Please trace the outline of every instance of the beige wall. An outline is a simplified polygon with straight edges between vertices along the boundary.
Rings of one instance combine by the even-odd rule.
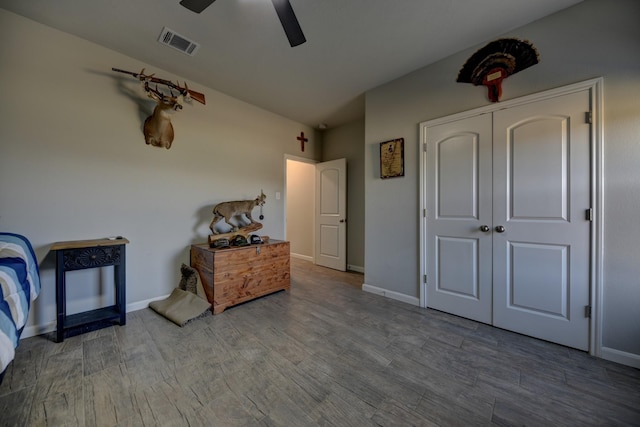
[[[286,239],[290,241],[291,255],[303,259],[314,261],[314,235],[315,195],[315,164],[289,158],[285,161],[287,165],[286,176]]]
[[[640,46],[640,2],[633,0],[585,0],[584,2],[504,35],[530,40],[540,50],[541,63],[505,80],[503,84],[503,101],[596,77],[604,77],[604,267],[602,272],[603,300],[599,302],[603,315],[597,320],[602,327],[602,354],[610,358],[640,367],[640,265],[637,254],[640,231],[637,220],[640,209],[640,145],[637,140],[640,133],[640,57],[637,53]],[[369,285],[412,298],[419,296],[419,155],[418,135],[420,122],[483,106],[489,104],[485,88],[455,82],[457,73],[468,57],[491,40],[486,40],[471,48],[366,93],[365,179],[365,241],[365,282]],[[380,180],[378,172],[378,143],[396,137],[405,137],[406,174],[404,178]]]
[[[127,302],[130,309],[143,308],[148,300],[167,295],[178,284],[180,263],[189,263],[189,245],[207,241],[212,206],[224,200],[253,199],[263,190],[267,196],[262,233],[280,239],[284,237],[284,199],[275,200],[275,192],[284,192],[284,155],[289,154],[311,158],[320,154],[318,145],[311,136],[310,149],[301,154],[296,136],[302,131],[313,136],[312,129],[191,82],[189,87],[206,94],[207,105],[192,103],[174,115],[175,140],[170,150],[146,146],[141,129],[144,118],[151,112],[154,104],[143,96],[139,84],[133,78],[111,72],[111,66],[138,71],[143,67],[161,77],[174,80],[178,77],[129,57],[41,25],[0,9],[0,25],[4,42],[0,51],[1,89],[6,101],[0,105],[0,230],[25,234],[33,244],[42,269],[42,293],[34,305],[25,335],[52,327],[55,317],[55,287],[52,255],[49,250],[52,242],[122,235],[132,241],[127,247]],[[80,286],[70,285],[69,305],[86,296]]]

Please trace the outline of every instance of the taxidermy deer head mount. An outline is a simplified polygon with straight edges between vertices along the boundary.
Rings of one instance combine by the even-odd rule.
[[[169,113],[172,110],[176,111],[182,109],[183,95],[173,96],[167,96],[160,92],[157,88],[153,89],[145,81],[144,89],[148,96],[157,102],[152,115],[146,118],[143,130],[145,138],[146,144],[159,147],[165,147],[167,150],[171,147],[174,136],[174,131]]]
[[[183,87],[178,83],[174,83],[168,80],[161,79],[154,77],[154,74],[148,75],[144,74],[144,67],[139,74],[115,68],[112,68],[113,71],[129,74],[137,78],[141,81],[143,88],[148,97],[156,101],[156,105],[152,115],[146,118],[143,130],[146,144],[158,147],[170,148],[174,138],[174,132],[169,112],[183,109],[183,102],[193,99],[205,105],[205,99],[204,94],[190,90],[185,82]],[[158,84],[166,86],[169,91],[168,95],[158,89]],[[155,88],[150,87],[150,83],[155,83]]]

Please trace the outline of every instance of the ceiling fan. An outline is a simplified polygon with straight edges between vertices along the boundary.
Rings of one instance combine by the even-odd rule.
[[[302,31],[296,16],[289,0],[272,0],[274,7],[289,41],[291,46],[294,47],[306,42],[306,39]],[[216,0],[181,0],[180,4],[186,8],[196,13],[200,13],[214,2]]]

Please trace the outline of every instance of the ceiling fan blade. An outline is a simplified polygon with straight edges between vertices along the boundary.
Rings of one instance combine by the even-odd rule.
[[[180,4],[186,8],[196,13],[200,13],[214,2],[216,0],[180,0]]]
[[[272,2],[280,20],[291,46],[294,47],[306,42],[306,40],[293,9],[289,1],[290,0],[272,0]]]

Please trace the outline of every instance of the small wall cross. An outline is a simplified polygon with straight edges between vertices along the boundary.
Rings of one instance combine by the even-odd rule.
[[[304,133],[305,132],[301,132],[300,137],[299,135],[296,139],[300,141],[301,147],[301,151],[304,152],[304,145],[308,140],[308,138],[305,138]]]

